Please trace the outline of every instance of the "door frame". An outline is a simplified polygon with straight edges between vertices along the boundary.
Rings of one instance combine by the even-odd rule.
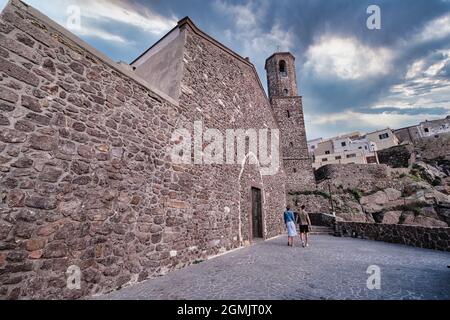
[[[252,185],[249,192],[250,192],[249,199],[250,197],[249,222],[249,229],[250,241],[252,242],[256,239],[266,239],[266,234],[265,229],[266,223],[265,219],[264,204],[263,188],[259,187],[261,186],[256,186]],[[260,191],[261,197],[260,201],[261,205],[261,228],[262,238],[255,237],[253,233],[253,189],[256,189]]]

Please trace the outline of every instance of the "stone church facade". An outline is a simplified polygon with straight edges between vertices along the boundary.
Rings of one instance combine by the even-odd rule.
[[[76,298],[105,292],[144,280],[251,243],[258,238],[268,239],[284,232],[282,214],[286,201],[286,190],[306,188],[313,180],[311,164],[308,159],[301,100],[297,93],[294,58],[288,53],[278,53],[267,60],[269,93],[267,97],[253,65],[200,30],[186,17],[172,31],[130,65],[118,65],[34,9],[17,0],[11,0],[1,15],[0,23],[0,298]],[[281,163],[275,174],[263,175],[259,164],[174,164],[169,153],[179,142],[173,139],[173,131],[183,127],[193,132],[200,121],[204,128],[213,128],[224,134],[230,129],[280,130]],[[67,281],[78,269],[81,273],[80,289],[67,286]]]

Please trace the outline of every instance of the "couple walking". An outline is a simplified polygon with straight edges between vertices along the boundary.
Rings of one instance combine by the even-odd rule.
[[[297,236],[296,224],[299,224],[300,237],[302,242],[303,247],[309,247],[308,240],[308,234],[310,230],[311,223],[310,219],[308,215],[305,211],[305,207],[303,204],[299,213],[291,211],[290,205],[289,207],[288,205],[284,214],[284,221],[286,225],[288,233],[288,246],[293,247],[294,243],[294,237]]]

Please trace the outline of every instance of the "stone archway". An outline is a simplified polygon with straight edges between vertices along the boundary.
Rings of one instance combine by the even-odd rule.
[[[264,184],[258,159],[252,152],[246,155],[241,165],[241,170],[239,176],[239,240],[242,245],[248,245],[256,238],[266,238],[265,207],[265,195]],[[260,215],[259,220],[262,225],[255,227],[253,221],[255,209],[252,205],[254,202],[258,202],[254,205],[260,205],[258,216]],[[255,201],[253,199],[255,190],[259,190],[259,199]],[[248,159],[253,158],[257,164],[249,164]],[[260,228],[260,234],[255,234],[256,228]]]

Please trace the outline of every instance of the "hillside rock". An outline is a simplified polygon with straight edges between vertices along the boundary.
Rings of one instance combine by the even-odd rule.
[[[398,224],[400,223],[400,219],[402,215],[402,211],[389,211],[383,214],[383,218],[381,223],[386,224]]]
[[[329,165],[319,171],[319,175],[323,180],[318,183],[318,189],[327,194],[330,185],[336,215],[350,222],[374,222],[386,224],[395,224],[418,225],[430,227],[445,227],[450,226],[450,178],[440,160],[432,163],[419,162],[411,169],[395,169],[382,165]],[[331,212],[329,198],[321,204],[321,210],[329,208],[325,213]]]

